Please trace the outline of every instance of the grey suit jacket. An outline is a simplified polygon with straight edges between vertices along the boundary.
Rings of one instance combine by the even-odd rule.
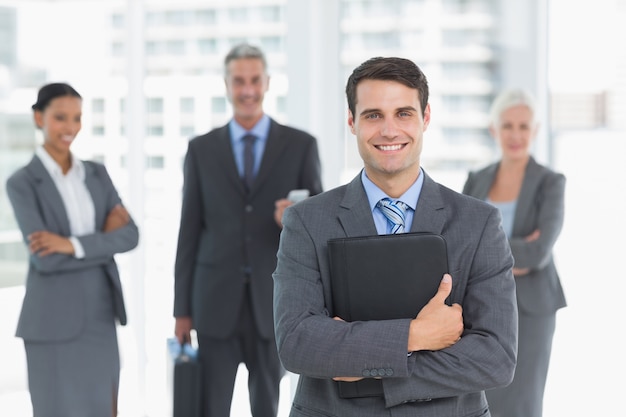
[[[250,283],[252,306],[258,329],[264,338],[273,338],[272,300],[273,284],[271,275],[275,268],[280,230],[273,217],[276,200],[283,198],[293,189],[308,189],[312,196],[321,192],[320,162],[315,138],[307,133],[278,123],[272,120],[266,145],[259,170],[249,193],[245,190],[234,159],[228,124],[190,141],[184,167],[184,183],[182,209],[175,268],[175,286],[174,317],[191,316],[196,330],[205,335],[224,339],[232,334],[244,295],[245,268],[250,267]]]
[[[138,229],[132,220],[125,226],[107,233],[102,232],[107,215],[114,206],[122,202],[103,164],[84,161],[86,174],[85,183],[93,200],[96,218],[96,233],[77,237],[85,251],[85,257],[81,259],[62,254],[53,254],[42,257],[30,254],[25,296],[18,324],[16,335],[28,341],[59,341],[72,339],[81,332],[84,321],[83,283],[94,269],[104,269],[112,285],[114,296],[112,301],[116,315],[121,324],[126,324],[126,315],[119,273],[113,255],[134,249],[138,242]],[[38,157],[34,156],[29,164],[15,172],[7,181],[7,192],[25,242],[28,245],[27,236],[35,231],[46,230],[66,237],[70,236],[70,225],[61,196],[49,174]]]
[[[280,357],[286,369],[300,375],[291,416],[489,416],[483,390],[511,383],[516,360],[517,338],[517,315],[511,253],[500,223],[499,211],[487,204],[455,192],[436,183],[426,174],[411,229],[442,234],[447,242],[453,287],[450,300],[463,306],[465,329],[462,339],[451,347],[438,351],[420,351],[406,357],[410,319],[345,323],[334,320],[327,249],[327,241],[332,238],[377,234],[365,191],[359,175],[350,183],[288,208],[284,215],[277,269],[274,274],[275,288],[274,308],[277,345]],[[379,369],[392,376],[382,378],[384,397],[339,399],[333,376],[359,377]]]
[[[517,268],[530,268],[530,273],[516,278],[518,304],[521,311],[533,315],[550,314],[567,305],[553,257],[553,248],[562,229],[564,217],[564,196],[566,179],[563,175],[539,164],[531,157],[527,165],[522,187],[518,196],[512,235],[509,241]],[[462,192],[485,201],[494,181],[499,163],[494,163],[476,172],[470,172]],[[527,242],[523,239],[537,229],[541,230],[539,240]]]

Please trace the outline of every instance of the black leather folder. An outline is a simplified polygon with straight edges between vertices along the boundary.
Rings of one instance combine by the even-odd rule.
[[[448,272],[447,246],[445,240],[441,235],[430,233],[405,233],[403,234],[366,236],[332,239],[328,241],[329,258],[331,273],[331,285],[333,305],[333,314],[347,321],[358,321],[414,318],[436,293],[443,275]]]

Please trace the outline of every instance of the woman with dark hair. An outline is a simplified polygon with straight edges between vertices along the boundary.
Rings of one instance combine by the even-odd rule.
[[[492,104],[489,130],[502,151],[499,161],[470,174],[464,186],[463,193],[485,200],[499,209],[502,216],[502,225],[507,235],[515,262],[513,271],[516,282],[519,324],[517,364],[513,382],[507,387],[486,391],[487,399],[493,417],[541,417],[544,391],[548,371],[553,335],[555,330],[557,310],[566,306],[566,302],[554,261],[552,251],[561,231],[564,218],[564,196],[566,180],[564,176],[540,164],[531,156],[530,149],[538,129],[534,99],[526,90],[512,89],[501,92]]]
[[[29,264],[24,298],[16,335],[24,340],[28,371],[28,380],[34,417],[108,417],[116,415],[120,365],[116,331],[116,318],[122,326],[127,323],[119,274],[113,255],[134,249],[138,242],[138,229],[125,209],[104,165],[76,158],[69,149],[81,128],[82,98],[74,88],[64,83],[51,83],[39,89],[37,101],[33,106],[35,124],[43,133],[44,145],[37,148],[31,161],[7,180],[7,192],[29,253]]]

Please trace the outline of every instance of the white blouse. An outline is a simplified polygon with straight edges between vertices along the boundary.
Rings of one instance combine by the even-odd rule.
[[[73,245],[75,252],[74,256],[79,259],[85,256],[84,250],[77,237],[95,233],[95,209],[91,195],[85,184],[85,168],[83,162],[71,154],[71,158],[72,162],[69,171],[64,175],[61,168],[47,152],[43,147],[38,147],[35,152],[52,178],[61,197],[69,220],[71,236],[69,238]]]

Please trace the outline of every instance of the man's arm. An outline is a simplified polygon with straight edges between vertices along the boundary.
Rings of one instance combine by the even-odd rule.
[[[191,296],[194,267],[198,249],[198,244],[202,223],[201,191],[199,177],[198,166],[191,141],[184,162],[184,179],[181,214],[175,266],[174,315],[176,319],[175,333],[180,342],[185,337],[189,340],[189,333],[193,325],[191,319],[192,311]]]

